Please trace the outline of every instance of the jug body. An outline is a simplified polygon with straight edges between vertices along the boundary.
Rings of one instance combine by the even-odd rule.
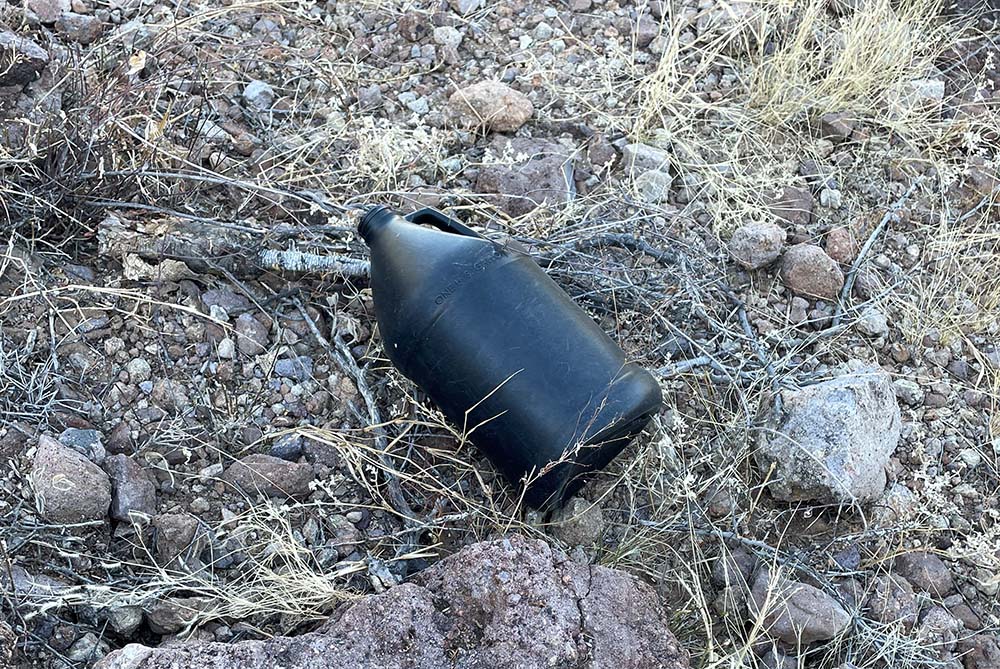
[[[412,223],[384,209],[367,215],[360,228],[371,249],[371,282],[377,319],[387,355],[397,368],[425,391],[446,416],[514,485],[524,485],[524,501],[537,508],[557,506],[582,484],[587,473],[603,467],[627,445],[661,407],[660,387],[648,372],[626,360],[620,348],[529,256],[493,243],[437,212],[418,211]],[[447,229],[437,230],[415,224],[423,220]]]

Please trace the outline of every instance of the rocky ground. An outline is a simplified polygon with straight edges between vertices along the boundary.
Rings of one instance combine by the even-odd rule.
[[[329,666],[942,667],[1000,667],[1000,343],[1000,35],[997,5],[903,0],[692,1],[338,2],[149,0],[9,0],[0,7],[0,527],[0,662],[15,667]],[[533,512],[381,352],[356,220],[362,204],[434,205],[532,256],[662,383],[665,408],[632,447],[558,512]]]

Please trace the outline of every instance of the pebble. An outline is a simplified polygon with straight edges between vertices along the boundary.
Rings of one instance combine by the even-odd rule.
[[[49,64],[49,54],[40,46],[32,40],[7,30],[0,30],[0,61],[4,62],[4,66],[0,68],[0,87],[13,86],[21,87],[35,80],[39,74]]]
[[[463,40],[463,35],[459,30],[451,26],[439,26],[433,30],[433,40],[439,45],[456,49],[459,47]]]
[[[68,428],[59,435],[58,440],[61,444],[74,450],[83,455],[96,464],[100,465],[104,462],[106,455],[102,434],[98,431],[93,429],[86,429]]]
[[[955,587],[952,575],[947,566],[936,554],[919,551],[903,554],[897,558],[894,565],[898,573],[916,588],[939,598],[944,597],[952,593]]]
[[[605,522],[601,508],[585,499],[577,497],[573,497],[553,515],[551,532],[556,537],[570,546],[582,545],[589,546],[598,542],[602,537],[605,526]]]
[[[893,386],[896,397],[907,404],[913,406],[918,406],[923,403],[925,394],[923,390],[919,384],[909,379],[901,378],[893,381]]]
[[[220,359],[231,359],[235,358],[236,348],[235,344],[231,338],[226,337],[218,342],[217,352]]]
[[[274,374],[279,377],[290,378],[302,382],[311,378],[313,371],[313,361],[311,357],[307,356],[298,356],[291,358],[283,358],[276,361],[274,368]]]
[[[104,467],[110,476],[112,487],[110,514],[113,519],[124,522],[131,521],[133,513],[152,517],[156,511],[156,487],[153,481],[136,461],[123,454],[108,457]]]
[[[126,370],[129,376],[130,383],[138,384],[150,379],[152,372],[151,366],[144,358],[133,358],[126,366]]]
[[[888,322],[886,316],[881,312],[873,307],[869,307],[864,310],[857,322],[857,329],[863,334],[870,337],[875,338],[883,337],[889,334]]]
[[[237,338],[238,347],[241,353],[248,356],[256,356],[264,352],[269,342],[269,331],[263,324],[250,314],[244,313],[237,318],[234,328]]]
[[[272,107],[276,97],[274,90],[268,83],[260,80],[252,80],[246,86],[243,91],[243,97],[249,105],[260,111],[265,111]]]
[[[229,466],[223,476],[224,480],[236,486],[246,493],[251,494],[258,492],[266,496],[289,497],[304,497],[310,493],[310,484],[314,476],[312,466],[306,463],[292,463],[269,455],[253,454],[245,457]]]
[[[785,231],[778,225],[768,222],[756,222],[743,225],[736,229],[727,246],[730,256],[739,264],[748,269],[758,269],[774,262],[781,254],[785,240]]]

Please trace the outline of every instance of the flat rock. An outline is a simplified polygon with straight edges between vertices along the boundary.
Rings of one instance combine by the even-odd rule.
[[[900,438],[901,416],[889,374],[879,369],[853,360],[835,378],[796,390],[782,390],[782,411],[777,418],[772,416],[762,435],[756,458],[762,472],[769,472],[769,488],[777,498],[788,501],[816,501],[834,503],[866,502],[880,498],[886,484],[885,468]]]
[[[260,454],[251,454],[229,466],[223,475],[223,479],[248,494],[260,493],[266,496],[304,497],[310,493],[310,483],[314,477],[313,467],[307,463],[295,463],[271,456]]]
[[[768,207],[774,216],[791,224],[802,227],[809,225],[811,221],[815,202],[812,194],[808,188],[790,186],[785,188],[782,192],[768,199]]]
[[[803,243],[790,247],[782,259],[780,273],[782,281],[788,288],[799,294],[827,300],[836,299],[844,285],[845,277],[838,264],[819,247],[811,244]]]
[[[44,518],[53,523],[67,524],[103,520],[107,514],[111,501],[111,485],[108,476],[99,467],[77,451],[62,445],[50,437],[42,435],[39,439],[39,444],[32,463],[31,478],[37,507]]]
[[[772,263],[780,256],[785,240],[785,231],[779,226],[773,223],[765,222],[755,222],[738,227],[726,247],[730,255],[738,264],[747,269],[758,269]]]
[[[130,521],[132,512],[152,517],[156,510],[156,487],[153,481],[137,462],[124,454],[107,457],[104,466],[112,482],[111,518],[120,521]]]
[[[755,576],[748,605],[750,614],[760,621],[763,629],[768,635],[794,647],[814,642],[832,639],[842,632],[850,625],[851,617],[833,597],[810,585],[791,581],[782,574],[777,574],[768,567],[761,567]]]
[[[552,534],[570,546],[582,545],[589,546],[600,540],[605,528],[605,523],[600,506],[580,497],[573,497],[561,508],[554,514],[552,521]]]
[[[513,132],[526,123],[534,113],[533,105],[527,96],[498,81],[482,81],[458,90],[449,97],[448,108],[460,124],[469,127],[481,127],[500,132]]]
[[[895,568],[899,574],[917,589],[928,593],[936,597],[945,597],[953,591],[955,587],[953,577],[947,565],[935,554],[921,551],[909,553],[899,556],[895,562]]]
[[[35,80],[39,74],[47,65],[49,61],[49,55],[43,48],[33,41],[6,30],[0,30],[0,87],[14,86],[21,87]]]
[[[66,38],[84,45],[92,44],[101,35],[103,28],[103,23],[97,16],[65,12],[55,22],[56,30]]]
[[[477,179],[476,190],[482,193],[497,194],[496,204],[512,216],[524,215],[542,205],[563,203],[571,199],[574,187],[574,168],[569,151],[561,145],[551,141],[519,138],[499,137],[491,143],[490,150],[498,161],[482,166]]]
[[[133,644],[104,658],[96,669],[260,669],[351,669],[374,666],[396,669],[475,669],[487,667],[516,667],[520,669],[622,667],[637,669],[686,669],[689,661],[667,626],[668,616],[650,587],[632,576],[603,567],[577,564],[540,541],[514,536],[506,539],[475,544],[419,573],[414,581],[353,602],[317,632],[294,637],[232,643],[182,643],[155,649]]]

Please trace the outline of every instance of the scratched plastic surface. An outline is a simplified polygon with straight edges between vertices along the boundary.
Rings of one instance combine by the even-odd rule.
[[[662,405],[659,385],[645,369],[626,361],[621,349],[530,257],[488,240],[437,210],[425,209],[404,218],[382,207],[370,210],[358,227],[371,250],[371,282],[376,316],[386,355],[403,374],[416,383],[467,438],[483,451],[529,505],[540,509],[558,506],[584,482],[588,474],[607,465],[649,421]]]

